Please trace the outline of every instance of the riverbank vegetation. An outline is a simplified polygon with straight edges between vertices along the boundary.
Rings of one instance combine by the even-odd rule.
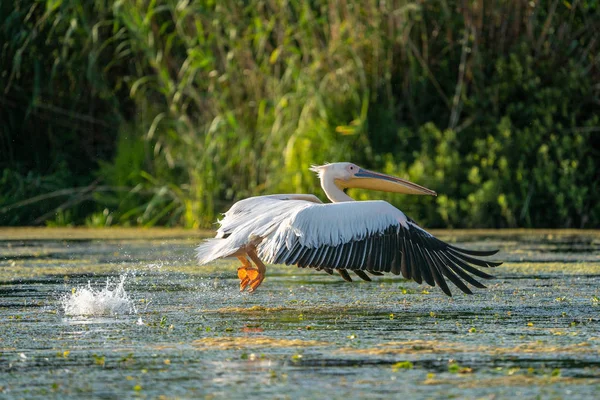
[[[17,0],[0,4],[0,225],[119,225],[207,227],[234,201],[247,196],[281,192],[314,192],[321,196],[317,180],[307,167],[329,161],[353,161],[365,167],[401,176],[438,191],[438,198],[411,197],[354,191],[356,199],[385,198],[427,227],[600,227],[600,4],[595,1],[374,1],[275,1]]]

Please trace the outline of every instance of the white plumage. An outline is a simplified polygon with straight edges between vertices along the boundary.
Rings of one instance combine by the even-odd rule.
[[[299,204],[281,213],[287,212],[287,216],[273,233],[265,237],[259,248],[259,254],[269,262],[274,262],[275,255],[284,244],[288,250],[296,238],[303,247],[316,248],[323,246],[330,246],[334,247],[354,241],[361,240],[368,236],[383,232],[391,226],[401,226],[408,228],[406,216],[399,210],[384,201],[365,201],[324,204]]]
[[[292,210],[300,209],[321,202],[317,197],[310,195],[301,195],[300,199],[292,195],[268,195],[245,199],[236,203],[224,214],[224,218],[218,222],[220,226],[214,239],[209,239],[197,248],[197,257],[200,264],[205,264],[216,259],[231,256],[239,250],[254,241],[259,242],[273,233],[283,222]],[[304,197],[308,200],[300,200]]]
[[[324,191],[334,203],[324,204],[313,195],[293,194],[252,197],[235,203],[219,222],[220,226],[214,239],[209,239],[197,248],[198,261],[204,264],[219,258],[237,256],[243,264],[238,271],[242,291],[247,285],[252,292],[264,279],[264,262],[290,264],[323,270],[331,274],[335,269],[347,280],[351,280],[346,270],[352,270],[362,279],[371,280],[365,272],[377,275],[386,272],[402,274],[405,278],[440,286],[445,293],[451,295],[443,276],[449,279],[465,293],[472,293],[462,280],[478,287],[485,287],[468,273],[484,278],[492,277],[471,266],[492,267],[501,264],[470,257],[493,255],[496,251],[472,251],[457,248],[440,241],[419,227],[403,213],[385,201],[369,201],[355,202],[341,190],[347,187],[363,187],[406,193],[436,194],[427,189],[400,179],[364,170],[350,163],[336,163],[314,168],[318,171]],[[252,267],[246,256],[255,262],[257,268]],[[248,278],[248,271],[258,271]]]

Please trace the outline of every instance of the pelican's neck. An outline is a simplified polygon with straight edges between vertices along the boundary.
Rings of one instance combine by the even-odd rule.
[[[329,200],[334,203],[351,201],[355,201],[342,190],[335,184],[334,179],[325,172],[321,177],[321,186]]]

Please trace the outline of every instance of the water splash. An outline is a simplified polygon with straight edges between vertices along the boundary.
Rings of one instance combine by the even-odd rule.
[[[138,313],[134,303],[125,290],[124,286],[126,279],[126,275],[121,275],[118,282],[113,283],[110,278],[107,278],[106,286],[100,290],[93,288],[89,282],[86,286],[76,288],[68,295],[62,299],[62,304],[65,315],[91,315],[95,316],[106,315],[133,314]]]

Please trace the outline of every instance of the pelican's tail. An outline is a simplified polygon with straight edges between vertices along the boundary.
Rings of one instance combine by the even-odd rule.
[[[220,258],[228,257],[235,253],[236,249],[232,247],[232,243],[229,240],[221,238],[212,238],[206,240],[199,245],[196,249],[196,255],[200,265],[202,265]]]

